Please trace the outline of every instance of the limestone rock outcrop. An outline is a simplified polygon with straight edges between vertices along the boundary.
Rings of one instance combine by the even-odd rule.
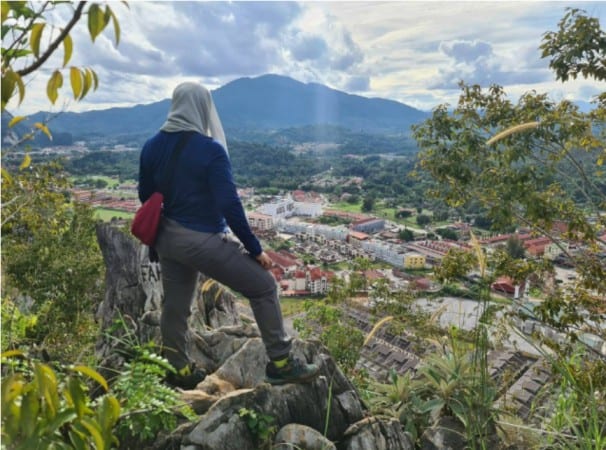
[[[154,445],[153,449],[210,450],[255,450],[259,448],[259,437],[250,429],[240,411],[254,411],[271,417],[277,432],[272,448],[297,448],[301,449],[334,448],[341,450],[387,449],[410,450],[414,448],[398,421],[370,417],[354,386],[337,366],[325,348],[317,341],[294,341],[293,353],[297,357],[319,365],[321,374],[311,383],[271,386],[263,381],[267,357],[255,324],[241,319],[234,294],[213,281],[201,276],[192,310],[189,345],[191,356],[210,373],[194,390],[181,392],[183,399],[190,403],[199,416],[195,423],[185,423],[161,436]],[[151,341],[160,344],[159,321],[162,300],[161,275],[159,265],[148,261],[146,247],[141,246],[129,233],[112,224],[99,224],[97,234],[107,268],[105,298],[99,306],[97,316],[104,330],[96,343],[100,367],[109,367],[109,374],[120,369],[128,355],[120,343],[129,337],[141,343]]]

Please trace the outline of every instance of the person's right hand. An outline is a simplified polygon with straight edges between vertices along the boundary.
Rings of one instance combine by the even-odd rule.
[[[258,255],[255,258],[261,265],[266,270],[270,269],[273,264],[272,260],[269,257],[265,252],[263,252]]]

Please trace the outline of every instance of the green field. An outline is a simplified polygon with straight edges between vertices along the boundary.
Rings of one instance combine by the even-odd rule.
[[[115,217],[119,219],[131,219],[134,215],[133,213],[103,208],[95,208],[95,218],[99,219],[105,222],[109,222],[113,218]]]
[[[347,202],[339,202],[330,205],[330,208],[335,209],[341,211],[353,213],[361,213],[361,210],[362,202],[359,202],[355,204],[351,204]]]
[[[88,179],[99,180],[104,180],[107,184],[107,188],[114,188],[120,184],[118,178],[106,176],[98,175],[92,175],[90,176],[78,176],[70,177],[70,182],[74,183]]]

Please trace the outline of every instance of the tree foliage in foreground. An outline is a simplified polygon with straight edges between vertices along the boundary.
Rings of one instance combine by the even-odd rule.
[[[461,84],[461,94],[457,105],[451,113],[445,104],[435,109],[431,118],[415,128],[414,134],[421,148],[420,166],[437,181],[431,194],[443,199],[451,206],[458,207],[478,200],[486,209],[494,228],[522,227],[547,237],[576,268],[579,277],[572,288],[555,285],[549,290],[546,300],[537,311],[543,321],[568,331],[576,338],[577,333],[590,332],[606,337],[603,327],[593,325],[605,319],[604,300],[606,293],[606,266],[604,258],[604,234],[606,230],[606,186],[604,174],[604,162],[606,158],[606,107],[600,102],[590,113],[583,113],[570,101],[553,102],[546,94],[527,92],[516,102],[510,101],[502,87],[494,85],[484,90],[479,86]],[[542,48],[557,61],[565,49],[555,46],[560,41],[549,33]],[[605,80],[599,64],[590,63],[581,74]],[[577,13],[569,13],[563,22],[569,25],[581,20]],[[605,61],[606,47],[602,46],[599,54],[589,60]],[[570,73],[576,73],[577,64],[566,59]],[[587,37],[577,34],[577,44],[581,46]],[[558,65],[558,76],[563,79],[564,66]],[[574,28],[559,33],[574,33]],[[600,40],[604,32],[596,32]]]
[[[13,97],[17,95],[20,103],[24,100],[26,92],[26,82],[24,78],[38,71],[61,46],[63,53],[62,65],[54,69],[47,83],[46,93],[49,100],[54,104],[58,97],[58,91],[63,85],[65,72],[69,71],[69,81],[75,101],[84,98],[91,89],[96,89],[98,85],[98,77],[93,69],[68,66],[73,53],[73,42],[71,33],[75,25],[86,16],[89,35],[93,42],[111,21],[114,29],[115,43],[119,44],[120,30],[118,19],[110,6],[82,1],[75,3],[59,1],[36,2],[14,1],[3,1],[1,7],[2,31],[2,112]],[[55,24],[50,19],[59,7],[64,10],[69,9],[67,23]]]

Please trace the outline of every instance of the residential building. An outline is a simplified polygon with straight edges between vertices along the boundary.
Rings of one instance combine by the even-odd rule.
[[[323,271],[318,268],[313,268],[308,270],[306,274],[307,288],[311,294],[325,294],[328,290],[329,284],[329,280],[332,276],[332,273]]]
[[[421,269],[425,268],[426,260],[425,256],[418,253],[413,253],[411,252],[404,255],[404,267],[407,269]]]
[[[281,199],[261,205],[258,209],[258,212],[271,216],[274,220],[281,219],[285,219],[294,216],[300,216],[317,217],[322,215],[322,204],[314,202],[295,202],[290,195],[288,195]]]
[[[265,250],[266,253],[275,265],[283,270],[285,276],[294,272],[302,263],[300,260],[293,255],[287,252],[282,250],[277,252],[270,250]]]
[[[385,220],[377,218],[368,218],[356,221],[351,224],[352,230],[369,234],[373,234],[384,230],[385,226]]]
[[[248,215],[248,220],[251,227],[256,230],[263,231],[267,231],[273,229],[273,220],[271,215],[264,214],[256,212],[249,212]]]
[[[351,246],[358,247],[358,248],[362,247],[362,242],[368,240],[369,236],[366,234],[362,232],[352,231],[350,231],[348,236],[348,240]]]
[[[262,205],[258,208],[258,212],[271,216],[274,220],[282,218],[286,218],[290,217],[294,215],[295,207],[295,202],[289,197],[285,197],[287,198],[277,200],[277,201],[266,203]]]
[[[364,250],[375,258],[386,262],[396,267],[404,267],[404,256],[405,250],[402,245],[388,243],[386,242],[374,239],[371,239],[361,242],[361,246]]]

